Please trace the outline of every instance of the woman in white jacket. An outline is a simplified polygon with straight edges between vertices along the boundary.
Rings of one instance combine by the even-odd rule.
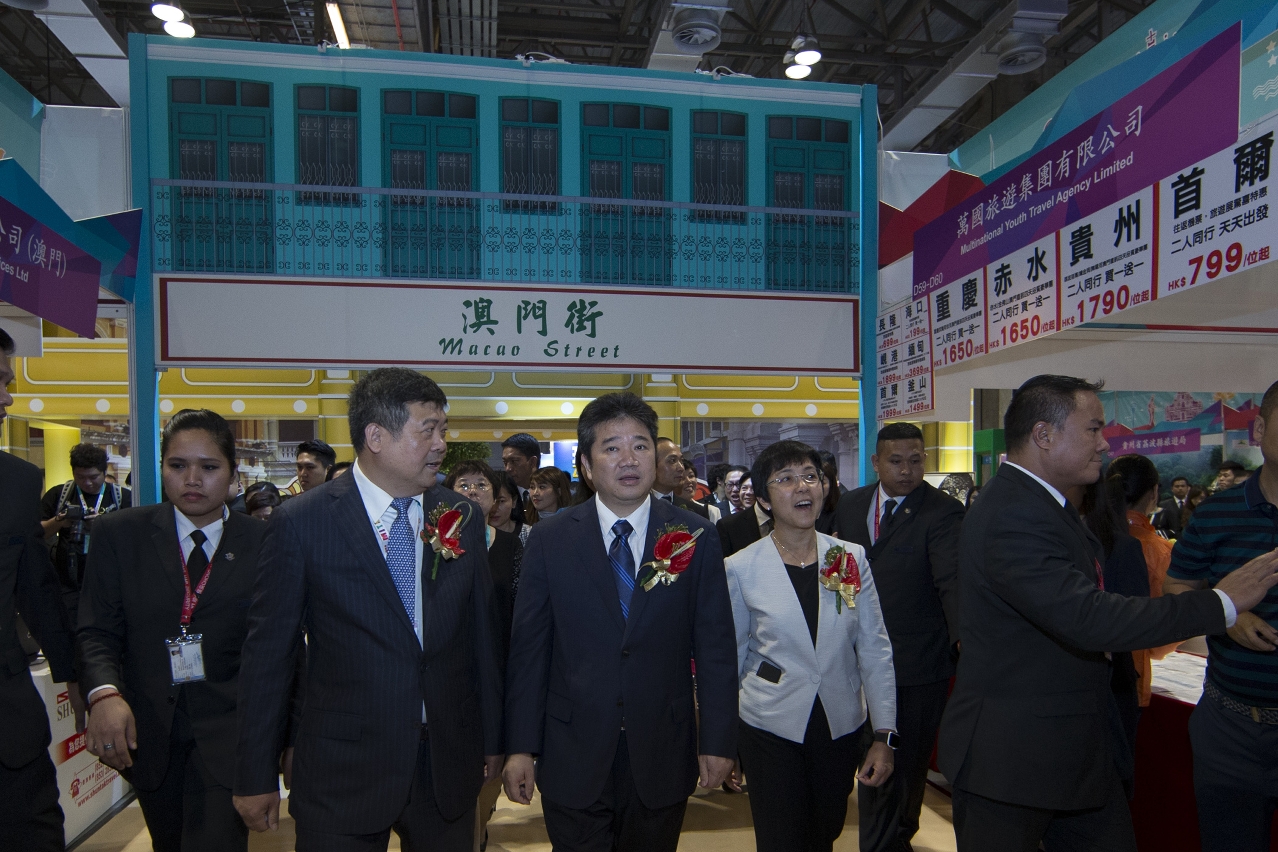
[[[739,758],[748,778],[757,849],[763,852],[828,852],[842,831],[849,796],[856,780],[868,786],[881,786],[892,773],[895,742],[896,693],[891,648],[864,548],[815,531],[823,500],[820,459],[815,450],[797,441],[781,441],[765,449],[754,465],[752,477],[759,502],[772,514],[772,533],[725,560],[737,638],[740,693]],[[873,741],[866,751],[864,725],[872,725]]]

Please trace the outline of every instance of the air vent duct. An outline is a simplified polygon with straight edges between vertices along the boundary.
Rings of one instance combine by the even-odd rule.
[[[676,11],[672,19],[671,34],[675,49],[681,53],[698,57],[718,47],[721,41],[721,30],[716,12],[700,8],[681,8]]]
[[[998,70],[1003,75],[1018,75],[1028,73],[1042,66],[1046,62],[1047,51],[1041,35],[1023,32],[1010,32],[998,44],[996,48],[998,55]]]

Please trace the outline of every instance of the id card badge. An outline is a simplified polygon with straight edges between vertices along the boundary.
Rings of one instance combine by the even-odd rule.
[[[164,640],[169,656],[173,684],[177,684],[204,681],[205,675],[202,651],[202,634],[190,634]]]

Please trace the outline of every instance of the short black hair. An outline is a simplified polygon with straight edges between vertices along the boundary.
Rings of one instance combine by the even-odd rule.
[[[1223,461],[1218,467],[1218,472],[1230,471],[1235,474],[1248,472],[1248,469],[1241,463],[1235,460],[1228,459]]]
[[[196,429],[205,431],[211,436],[226,459],[232,471],[236,469],[236,453],[234,432],[228,422],[220,415],[208,409],[184,409],[175,413],[162,432],[160,449],[161,461],[166,456],[172,439],[178,433]]]
[[[906,422],[894,422],[886,425],[877,432],[875,451],[877,455],[879,445],[886,441],[901,440],[917,440],[923,443],[924,439],[922,431],[914,424]]]
[[[282,502],[281,495],[279,489],[271,483],[264,483],[267,487],[256,489],[250,493],[246,492],[245,501],[245,508],[249,514],[260,508],[279,506]]]
[[[336,453],[330,445],[318,439],[313,439],[300,443],[297,447],[296,454],[308,453],[316,457],[326,469],[332,467],[336,461]]]
[[[502,470],[494,470],[495,480],[494,495],[495,500],[500,491],[505,490],[513,502],[517,503],[520,497],[519,489],[511,477],[510,477]]]
[[[502,442],[501,447],[515,449],[526,457],[540,460],[541,456],[540,442],[533,435],[526,433],[518,433],[511,436]]]
[[[1278,406],[1278,382],[1273,382],[1263,395],[1258,415],[1263,419],[1268,427],[1270,417]],[[1278,423],[1274,425],[1278,428]]]
[[[0,352],[7,356],[12,356],[16,350],[16,346],[13,339],[4,329],[0,328]]]
[[[74,446],[70,452],[70,466],[74,469],[96,469],[104,473],[107,471],[109,459],[107,451],[100,447],[85,443],[81,443]]]
[[[485,462],[481,460],[463,460],[458,462],[452,467],[443,484],[445,488],[452,489],[459,478],[465,475],[476,474],[482,475],[489,483],[495,495],[500,485],[494,470]]]
[[[1186,484],[1190,484],[1190,480],[1184,476],[1177,476],[1172,479],[1170,484],[1173,486],[1178,482],[1184,481]]]
[[[836,456],[831,452],[827,450],[818,450],[818,455],[821,460],[823,469],[828,468],[832,468],[837,475],[838,469],[838,461]]]
[[[330,481],[339,474],[353,466],[353,462],[347,461],[340,461],[329,466],[325,476],[325,482]]]
[[[578,445],[584,457],[590,459],[598,427],[602,424],[628,418],[635,420],[644,426],[653,441],[654,454],[658,428],[658,417],[656,411],[647,403],[638,396],[629,392],[619,392],[600,396],[586,405],[579,418],[577,426]]]
[[[690,460],[686,458],[682,458],[682,463],[686,471],[690,471],[696,473],[696,468],[694,463]]]
[[[1138,454],[1126,454],[1113,459],[1109,465],[1104,481],[1114,503],[1121,503],[1124,509],[1132,508],[1143,497],[1159,485],[1160,477],[1156,466],[1149,458]]]
[[[1004,416],[1004,435],[1006,447],[1010,450],[1019,449],[1028,441],[1035,423],[1047,422],[1060,430],[1077,406],[1077,394],[1081,392],[1098,393],[1104,386],[1103,380],[1093,383],[1081,378],[1048,374],[1036,376],[1027,381],[1014,391],[1011,402]]]
[[[749,475],[754,487],[756,497],[771,503],[768,491],[769,481],[776,472],[790,465],[810,462],[816,470],[819,476],[823,476],[820,454],[811,446],[802,442],[791,440],[782,440],[774,443],[765,448],[754,462],[753,468]]]
[[[708,467],[706,479],[708,486],[712,492],[717,488],[731,466],[726,463],[717,463]]]
[[[408,406],[413,403],[432,404],[444,411],[447,405],[446,395],[432,379],[416,371],[399,367],[388,367],[374,370],[362,377],[351,390],[348,402],[348,419],[352,445],[357,456],[364,448],[366,427],[372,423],[387,429],[393,436],[398,436],[409,418]]]

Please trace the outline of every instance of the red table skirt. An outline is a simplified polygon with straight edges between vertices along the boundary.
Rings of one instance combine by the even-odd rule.
[[[1189,717],[1195,706],[1155,693],[1140,719],[1136,745],[1136,788],[1131,807],[1138,845],[1141,852],[1200,852],[1200,839],[1192,779],[1192,756],[1188,727]],[[1270,849],[1278,852],[1278,816],[1276,814]]]

